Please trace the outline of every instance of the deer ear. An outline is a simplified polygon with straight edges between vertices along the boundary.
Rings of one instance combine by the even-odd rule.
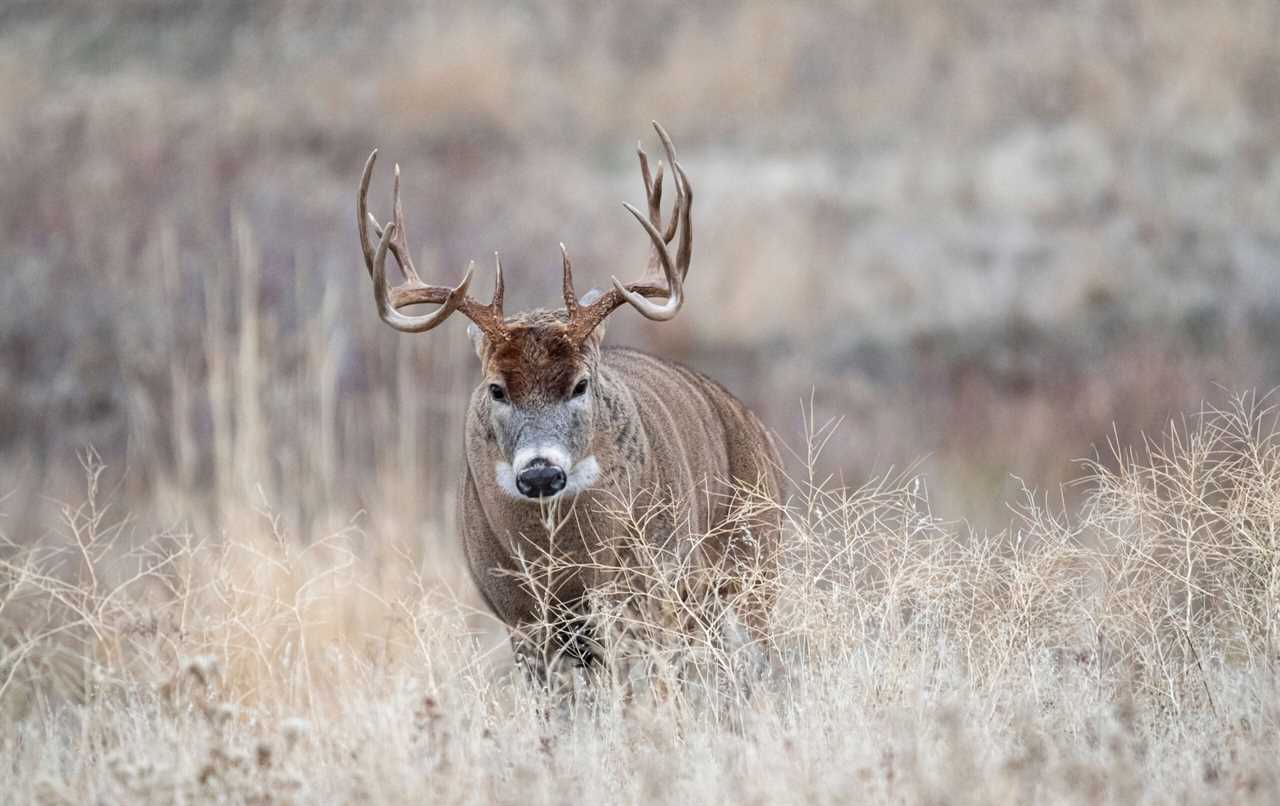
[[[594,329],[587,338],[586,345],[594,348],[598,348],[605,334],[605,322],[601,321]],[[579,305],[584,307],[589,306],[594,303],[604,295],[600,289],[592,288],[583,295],[579,301]]]
[[[605,335],[606,330],[605,323],[601,321],[586,338],[583,344],[584,348],[591,350],[599,349]]]
[[[487,338],[481,329],[474,324],[469,324],[467,328],[467,333],[472,342],[477,355],[482,361],[484,360],[489,346]]]

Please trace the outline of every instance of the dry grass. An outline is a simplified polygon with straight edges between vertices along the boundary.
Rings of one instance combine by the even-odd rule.
[[[388,543],[371,542],[355,528],[306,536],[285,535],[268,509],[216,536],[173,530],[139,537],[102,499],[103,466],[87,456],[88,491],[81,504],[62,508],[63,527],[38,545],[10,546],[0,569],[0,623],[5,624],[3,761],[14,800],[25,802],[406,802],[712,802],[1018,802],[1059,803],[1273,802],[1280,790],[1280,701],[1276,696],[1276,622],[1280,615],[1280,440],[1275,410],[1248,396],[1177,426],[1163,439],[1091,466],[1082,513],[1069,516],[1028,491],[1009,533],[977,534],[934,516],[919,476],[879,478],[851,491],[801,477],[785,507],[788,525],[771,640],[753,648],[723,603],[687,594],[712,571],[652,549],[602,591],[593,614],[614,673],[591,677],[565,670],[552,693],[529,686],[457,596]],[[533,557],[528,581],[558,570]],[[616,558],[637,550],[622,529]],[[820,448],[830,428],[815,428],[810,446]]]

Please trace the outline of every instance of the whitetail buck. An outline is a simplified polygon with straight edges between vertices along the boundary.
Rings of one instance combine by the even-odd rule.
[[[648,208],[647,215],[626,204],[653,243],[647,276],[627,285],[613,277],[613,289],[576,297],[569,257],[562,243],[564,308],[503,315],[503,274],[497,258],[492,302],[483,305],[467,295],[474,265],[454,288],[424,283],[415,270],[407,242],[396,167],[392,220],[382,226],[367,212],[367,194],[377,150],[370,155],[361,178],[357,202],[359,236],[379,315],[394,329],[410,333],[428,332],[458,310],[475,324],[469,328],[484,376],[470,399],[465,428],[466,467],[458,501],[466,555],[477,586],[493,611],[512,629],[517,658],[544,673],[548,660],[564,658],[584,666],[592,661],[597,643],[584,634],[584,599],[599,580],[590,570],[619,530],[618,501],[625,501],[630,524],[643,524],[642,540],[655,546],[700,552],[707,563],[720,569],[742,566],[742,575],[721,576],[719,594],[733,594],[741,619],[756,636],[763,635],[771,602],[769,587],[781,519],[776,510],[759,510],[745,519],[740,508],[744,487],[775,500],[781,491],[781,473],[776,450],[758,419],[725,389],[699,373],[635,350],[601,347],[606,317],[626,303],[650,320],[667,321],[681,310],[692,245],[692,190],[667,134],[655,123],[671,169],[676,198],[668,226],[661,221],[662,164],[652,176],[642,147],[638,151]],[[560,575],[552,589],[535,594],[521,577],[524,557],[551,554],[579,572]],[[393,287],[386,282],[386,253],[393,254],[405,281]],[[546,629],[548,597],[564,617],[559,627]],[[572,515],[551,526],[546,516],[549,504]],[[440,307],[420,316],[402,312],[404,307],[426,303]],[[674,259],[667,247],[679,235]]]

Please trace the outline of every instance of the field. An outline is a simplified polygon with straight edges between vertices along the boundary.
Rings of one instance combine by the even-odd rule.
[[[1070,517],[1028,490],[1009,533],[978,535],[933,514],[919,477],[882,478],[850,491],[796,478],[772,639],[773,670],[762,669],[758,655],[726,638],[725,612],[690,605],[678,594],[685,568],[656,556],[643,601],[628,611],[601,609],[601,628],[627,634],[608,652],[613,675],[595,679],[567,672],[550,693],[530,687],[450,583],[405,548],[378,544],[356,526],[307,539],[285,533],[269,508],[213,539],[179,528],[141,539],[101,501],[101,466],[86,456],[89,488],[81,504],[64,510],[65,545],[30,546],[4,561],[3,625],[7,634],[5,761],[19,802],[455,802],[827,802],[992,803],[1274,802],[1280,785],[1275,635],[1280,591],[1280,445],[1275,414],[1247,398],[1228,411],[1208,412],[1142,452],[1120,452],[1116,471],[1092,464],[1081,513]]]
[[[1280,381],[1280,6],[1258,2],[879,2],[684,4],[201,2],[117,0],[0,6],[0,758],[6,802],[514,802],[1271,803],[1279,800],[1280,435],[1272,390]],[[564,675],[551,693],[535,691],[513,670],[503,631],[480,603],[461,561],[454,504],[465,397],[476,381],[475,356],[458,322],[421,337],[399,336],[377,321],[353,226],[356,179],[371,147],[383,154],[372,200],[385,218],[391,162],[402,164],[407,218],[420,269],[442,283],[502,250],[510,310],[555,303],[563,240],[585,285],[640,271],[647,244],[618,203],[642,195],[632,149],[655,117],[672,133],[695,188],[695,252],[684,312],[662,326],[618,313],[608,336],[705,370],[747,401],[791,449],[784,510],[787,534],[770,646],[741,647],[721,610],[689,607],[679,594],[685,569],[658,557],[637,611],[600,606],[601,628],[617,635],[609,680]]]

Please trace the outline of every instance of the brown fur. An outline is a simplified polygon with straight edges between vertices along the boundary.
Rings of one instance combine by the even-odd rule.
[[[561,397],[567,394],[583,365],[585,357],[567,332],[564,314],[544,311],[534,311],[508,319],[507,337],[496,345],[485,358],[486,373],[504,378],[508,393],[514,401],[521,402],[539,394]]]

